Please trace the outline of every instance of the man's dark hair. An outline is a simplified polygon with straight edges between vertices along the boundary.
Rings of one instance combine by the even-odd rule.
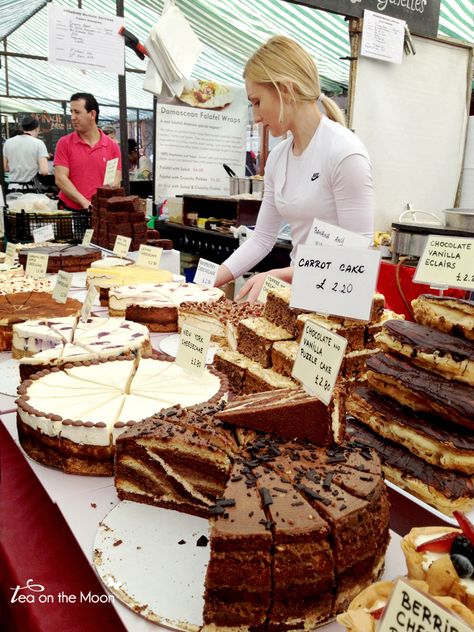
[[[92,94],[88,93],[75,93],[70,97],[70,101],[73,101],[83,99],[85,102],[85,108],[87,112],[91,112],[93,109],[96,113],[95,122],[98,123],[99,117],[99,106],[95,98]]]
[[[21,124],[23,131],[32,131],[39,127],[39,122],[36,118],[29,115],[27,115],[22,119]]]

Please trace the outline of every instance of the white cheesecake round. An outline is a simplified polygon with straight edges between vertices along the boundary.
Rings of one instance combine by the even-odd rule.
[[[149,358],[124,359],[120,357],[112,360],[87,362],[41,371],[22,383],[19,389],[17,425],[21,444],[26,453],[38,462],[70,473],[108,476],[113,474],[113,462],[116,438],[127,428],[155,414],[164,408],[179,404],[185,407],[204,402],[216,402],[223,398],[227,390],[227,379],[209,366],[200,376],[184,369],[160,354],[155,354]]]

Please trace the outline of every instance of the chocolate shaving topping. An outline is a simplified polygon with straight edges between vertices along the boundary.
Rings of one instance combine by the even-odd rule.
[[[335,472],[333,471],[331,471],[326,474],[323,484],[323,488],[326,490],[329,490],[331,486],[333,477],[334,477]]]
[[[292,503],[291,504],[292,507],[297,507],[302,506],[305,504],[301,501],[296,502]]]
[[[199,547],[205,547],[207,546],[209,541],[207,537],[205,535],[201,535],[196,542],[196,546]]]
[[[261,490],[260,488],[260,493],[262,500],[263,506],[266,507],[272,504],[273,504],[273,502],[270,490],[266,488],[262,488]]]
[[[180,545],[186,544],[186,541],[182,539],[177,543]]]
[[[287,493],[288,490],[280,487],[273,487],[273,490],[280,493]]]
[[[313,490],[301,484],[298,484],[297,487],[300,490],[304,492],[310,497],[315,500],[317,500],[321,502],[327,506],[331,504],[331,502],[329,499],[325,498]]]

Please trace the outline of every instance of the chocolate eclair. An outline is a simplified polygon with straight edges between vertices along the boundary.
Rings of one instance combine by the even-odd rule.
[[[428,294],[424,294],[411,302],[414,313],[415,320],[421,324],[433,327],[442,331],[474,341],[474,302],[462,299],[444,296],[442,297]]]

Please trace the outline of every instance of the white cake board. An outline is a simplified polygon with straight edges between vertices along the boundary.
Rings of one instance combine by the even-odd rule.
[[[94,541],[94,565],[105,587],[128,607],[147,619],[177,631],[196,632],[202,625],[203,595],[206,570],[210,554],[210,546],[197,547],[196,542],[201,535],[208,537],[208,520],[173,511],[123,500],[112,509],[101,522]],[[401,537],[391,531],[391,540],[386,557],[384,579],[393,579],[406,573],[406,568],[400,545]],[[325,632],[339,632],[342,628],[334,621],[320,627]],[[185,544],[178,544],[183,539]]]

